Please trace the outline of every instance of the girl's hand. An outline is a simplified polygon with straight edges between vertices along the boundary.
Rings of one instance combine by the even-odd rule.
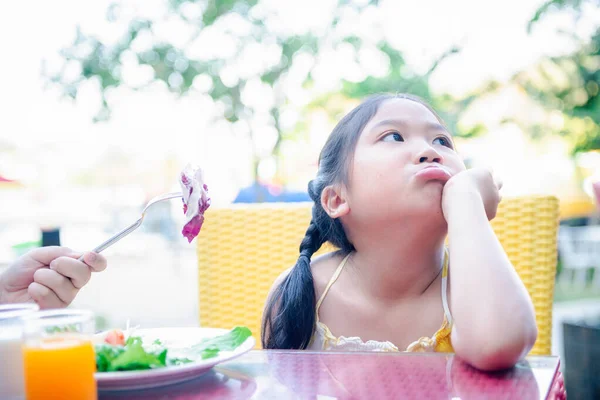
[[[475,168],[458,173],[445,184],[442,196],[442,210],[447,221],[450,214],[453,209],[469,203],[466,199],[470,196],[478,196],[481,200],[485,210],[488,220],[495,218],[498,206],[501,200],[501,196],[499,192],[502,187],[502,182],[495,179],[491,170],[486,168]]]

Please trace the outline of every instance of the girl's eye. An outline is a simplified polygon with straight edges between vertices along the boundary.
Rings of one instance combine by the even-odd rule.
[[[441,144],[441,145],[452,149],[453,147],[452,143],[451,142],[448,138],[444,137],[439,137],[433,140],[434,145],[436,143]]]
[[[404,140],[401,134],[397,132],[391,132],[383,137],[382,140],[382,141],[387,142],[393,142],[391,141],[400,142],[404,142]]]

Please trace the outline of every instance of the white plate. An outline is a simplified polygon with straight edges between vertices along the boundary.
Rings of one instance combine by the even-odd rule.
[[[183,382],[197,377],[208,371],[217,364],[236,358],[251,350],[255,345],[254,337],[249,337],[246,341],[233,351],[227,352],[219,352],[218,356],[204,360],[199,360],[186,364],[148,370],[135,371],[97,372],[95,376],[99,390],[131,390],[151,388]],[[144,343],[151,343],[158,338],[169,350],[169,355],[182,356],[177,349],[184,349],[196,343],[205,338],[217,336],[229,332],[225,329],[203,328],[157,328],[155,329],[135,329],[133,335],[142,337]]]

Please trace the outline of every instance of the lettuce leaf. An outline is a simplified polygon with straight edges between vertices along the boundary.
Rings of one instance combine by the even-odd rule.
[[[167,348],[160,348],[155,351],[146,351],[142,345],[142,339],[139,337],[131,337],[126,340],[125,346],[115,346],[107,344],[96,345],[96,358],[97,370],[100,372],[122,371],[129,370],[141,370],[164,367],[167,365]]]
[[[112,361],[125,351],[124,346],[115,346],[108,344],[100,344],[95,346],[96,362],[97,370],[100,372],[104,372],[108,371],[112,364]]]
[[[246,327],[236,327],[228,333],[214,337],[205,339],[196,345],[193,346],[191,350],[194,353],[199,354],[202,359],[206,359],[216,357],[220,351],[233,351],[242,344],[251,336],[251,331]]]
[[[97,372],[105,372],[139,370],[144,370],[188,363],[193,362],[193,358],[208,359],[218,356],[221,351],[233,351],[247,340],[251,335],[251,331],[245,327],[236,327],[225,334],[202,340],[185,352],[192,358],[168,358],[168,350],[160,340],[155,340],[149,348],[144,348],[142,338],[135,336],[129,337],[126,341],[124,346],[105,343],[95,345]]]

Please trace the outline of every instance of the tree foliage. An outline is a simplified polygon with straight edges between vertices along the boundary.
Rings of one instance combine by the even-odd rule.
[[[332,10],[315,10],[315,12],[331,13],[326,26],[314,29],[298,30],[278,26],[278,12],[259,0],[165,0],[167,5],[163,16],[150,18],[135,13],[126,15],[122,4],[113,4],[107,9],[106,20],[115,26],[127,26],[118,40],[104,40],[97,35],[78,30],[74,42],[61,51],[63,65],[59,71],[45,74],[49,81],[61,87],[64,94],[75,99],[83,84],[89,81],[96,81],[103,104],[96,117],[97,122],[110,118],[111,106],[109,92],[119,87],[141,90],[159,81],[171,92],[180,95],[196,90],[205,91],[223,110],[222,118],[230,122],[248,121],[263,110],[257,110],[252,101],[251,87],[265,84],[273,100],[268,108],[268,121],[278,136],[271,153],[277,156],[283,141],[294,136],[298,129],[282,128],[281,112],[290,101],[289,92],[292,71],[308,65],[303,71],[299,85],[309,91],[314,80],[314,75],[326,53],[352,49],[354,65],[363,70],[361,79],[348,80],[343,76],[345,65],[335,65],[340,71],[337,86],[328,93],[311,93],[313,106],[326,97],[331,97],[332,91],[351,99],[379,92],[411,92],[433,103],[455,131],[466,136],[477,134],[477,129],[462,133],[456,126],[460,110],[473,99],[457,103],[448,97],[434,97],[429,90],[429,76],[440,61],[458,51],[454,48],[443,54],[426,74],[416,74],[408,68],[400,51],[394,48],[382,36],[375,40],[359,37],[347,27],[378,6],[378,0],[362,1],[338,0]],[[361,57],[365,50],[375,50],[388,66],[387,71],[377,77],[362,68]],[[147,81],[133,85],[124,78],[123,71],[128,62],[152,72]],[[185,28],[185,40],[170,41],[161,36],[159,27],[166,21],[174,21]],[[256,172],[263,155],[255,154],[254,167]],[[245,68],[250,60],[259,68]],[[226,47],[230,51],[221,51],[220,47]],[[73,76],[72,72],[74,68],[79,72]]]
[[[524,71],[515,76],[515,82],[525,89],[533,98],[548,109],[563,112],[565,124],[556,132],[571,143],[573,153],[600,149],[600,28],[599,25],[591,38],[577,38],[573,32],[567,32],[572,38],[578,42],[578,47],[573,53],[558,57],[549,58],[539,63],[534,71]],[[600,0],[551,0],[541,6],[533,16],[528,26],[530,30],[545,17],[553,12],[569,10],[576,20],[580,19],[585,8],[589,6],[600,6]]]

